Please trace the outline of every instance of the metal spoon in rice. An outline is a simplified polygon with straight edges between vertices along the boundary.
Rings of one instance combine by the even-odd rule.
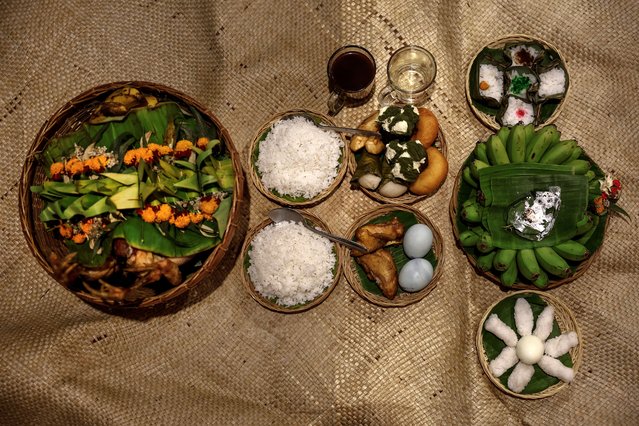
[[[315,228],[309,225],[301,214],[294,210],[286,208],[277,208],[269,212],[269,218],[275,222],[290,221],[302,224],[308,229],[330,240],[343,245],[351,249],[357,250],[368,254],[368,249],[364,246],[348,239],[336,236]]]

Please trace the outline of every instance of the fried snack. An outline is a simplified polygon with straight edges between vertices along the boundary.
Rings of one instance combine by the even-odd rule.
[[[428,156],[428,167],[421,172],[416,181],[409,186],[409,190],[413,193],[419,195],[432,195],[439,189],[445,180],[448,172],[448,163],[446,157],[436,148],[431,146],[426,149],[426,152]]]
[[[380,154],[385,149],[385,145],[380,137],[359,135],[355,135],[351,138],[350,145],[350,149],[354,152],[359,150],[364,147],[369,154]],[[379,132],[379,127],[377,120],[378,115],[375,114],[362,123],[358,128],[361,129]]]
[[[386,298],[392,299],[395,297],[398,287],[398,276],[396,267],[393,259],[389,251],[384,249],[380,249],[372,253],[361,256],[356,259],[358,263],[362,266],[370,280],[375,281]]]
[[[355,239],[367,248],[370,254],[371,253],[387,245],[400,243],[405,231],[404,225],[400,222],[396,216],[390,221],[378,224],[373,224],[365,225],[357,229],[355,235]],[[355,257],[363,255],[364,253],[354,250],[352,253]]]
[[[426,108],[422,107],[418,108],[419,114],[419,120],[416,127],[416,130],[413,135],[412,139],[420,141],[425,149],[429,147],[433,144],[437,137],[439,130],[438,120],[431,111]]]

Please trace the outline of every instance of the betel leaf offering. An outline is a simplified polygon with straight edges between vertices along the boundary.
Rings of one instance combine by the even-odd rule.
[[[113,92],[88,111],[89,118],[74,131],[52,139],[38,157],[47,175],[43,183],[30,188],[45,202],[39,217],[50,232],[64,241],[70,254],[62,259],[54,255],[51,262],[58,280],[70,289],[85,291],[104,300],[129,302],[161,293],[183,281],[185,273],[198,262],[198,255],[209,251],[221,242],[226,230],[232,203],[235,174],[230,154],[216,127],[191,106],[143,93],[135,87],[124,87]]]

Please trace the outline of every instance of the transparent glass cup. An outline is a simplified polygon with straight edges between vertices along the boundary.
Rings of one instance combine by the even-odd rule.
[[[424,103],[430,94],[429,89],[435,80],[437,69],[435,58],[429,51],[421,47],[412,45],[403,47],[393,53],[387,64],[388,85],[382,89],[379,95],[379,102],[381,106],[397,103],[416,105],[420,105]]]
[[[345,105],[356,106],[367,102],[371,97],[373,92],[376,72],[376,63],[371,53],[363,47],[354,45],[347,45],[336,50],[329,59],[327,67],[330,94],[328,99],[329,115],[336,115]]]

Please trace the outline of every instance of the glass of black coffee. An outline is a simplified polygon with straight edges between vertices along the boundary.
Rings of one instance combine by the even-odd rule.
[[[376,71],[376,63],[370,52],[361,46],[347,45],[336,50],[328,61],[327,70],[330,93],[328,101],[329,115],[335,115],[346,105],[361,105],[370,99],[373,91]]]

